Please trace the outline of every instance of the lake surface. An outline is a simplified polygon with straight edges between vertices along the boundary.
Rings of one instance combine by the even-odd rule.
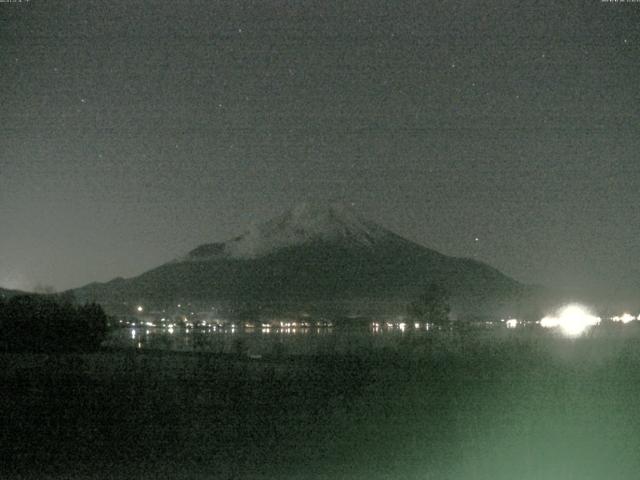
[[[217,353],[242,353],[251,356],[278,355],[312,355],[357,353],[358,351],[388,348],[394,348],[404,343],[431,336],[439,329],[432,325],[424,323],[408,324],[385,324],[375,322],[369,325],[352,328],[320,327],[296,327],[244,328],[240,326],[219,326],[206,328],[160,327],[141,326],[120,328],[111,333],[105,345],[114,348],[131,348],[145,350],[199,351]],[[440,329],[439,334],[447,333]]]
[[[640,323],[593,328],[588,334],[569,338],[543,328],[454,330],[398,329],[343,331],[333,329],[284,331],[164,331],[158,328],[121,328],[108,341],[123,348],[85,354],[0,354],[0,410],[8,413],[0,418],[0,477],[14,479],[84,479],[107,480],[123,478],[233,479],[319,479],[547,480],[636,480],[640,467]],[[258,361],[249,357],[275,348],[287,351]],[[217,355],[239,349],[248,355]]]

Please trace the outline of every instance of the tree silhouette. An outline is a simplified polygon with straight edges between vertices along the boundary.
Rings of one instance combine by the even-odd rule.
[[[450,296],[448,290],[438,283],[430,282],[426,287],[421,295],[415,300],[408,305],[408,314],[413,318],[432,323],[443,323],[447,321],[450,310],[449,300]]]
[[[43,352],[66,351],[91,351],[97,349],[106,336],[107,320],[105,313],[99,305],[93,304],[78,306],[62,298],[37,295],[22,295],[11,298],[6,302],[0,301],[0,345],[11,351],[36,351]]]

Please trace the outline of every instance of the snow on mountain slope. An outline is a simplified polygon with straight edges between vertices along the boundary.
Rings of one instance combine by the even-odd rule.
[[[254,258],[269,254],[283,248],[313,242],[345,242],[351,245],[372,246],[380,242],[397,239],[395,235],[374,223],[366,220],[349,208],[339,205],[319,205],[303,203],[275,218],[264,223],[256,225],[240,236],[226,242],[202,245],[190,252],[184,260],[203,260],[219,258]]]
[[[201,245],[183,257],[159,266],[131,279],[121,279],[102,284],[92,284],[74,291],[77,299],[121,305],[125,302],[162,302],[185,301],[226,302],[241,304],[260,303],[286,305],[300,305],[296,302],[338,302],[371,299],[394,303],[417,297],[428,282],[438,282],[449,290],[459,309],[467,309],[475,314],[482,309],[492,311],[509,301],[520,301],[525,287],[491,267],[472,260],[450,257],[405,239],[361,217],[350,209],[334,205],[326,206],[303,204],[267,222],[256,225],[230,241]]]

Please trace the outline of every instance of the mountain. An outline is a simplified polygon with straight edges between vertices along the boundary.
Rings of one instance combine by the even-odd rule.
[[[250,228],[245,233],[226,242],[203,244],[183,256],[133,278],[127,279],[119,278],[106,283],[94,283],[73,291],[78,299],[103,303],[144,302],[167,304],[179,301],[243,304],[299,305],[341,303],[368,305],[403,305],[417,296],[427,283],[434,281],[442,284],[451,292],[455,309],[460,312],[494,313],[511,312],[520,305],[528,292],[528,288],[491,267],[475,260],[450,257],[405,239],[375,223],[361,217],[349,208],[335,205],[322,206],[302,204],[278,217]]]
[[[287,247],[321,243],[347,245],[365,247],[372,247],[379,243],[399,238],[376,224],[361,218],[351,210],[339,205],[330,205],[326,206],[303,203],[282,215],[250,229],[242,235],[227,242],[202,245],[189,253],[182,261],[204,261],[224,258],[245,259],[262,257]]]

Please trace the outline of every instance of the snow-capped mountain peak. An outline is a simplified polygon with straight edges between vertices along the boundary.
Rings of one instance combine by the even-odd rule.
[[[203,245],[190,252],[187,259],[196,260],[204,260],[208,258],[254,258],[271,253],[282,248],[313,242],[346,242],[352,245],[370,246],[389,238],[392,234],[379,226],[362,218],[352,208],[337,204],[326,205],[303,203],[281,215],[263,223],[255,225],[243,234],[229,241],[222,243]]]

